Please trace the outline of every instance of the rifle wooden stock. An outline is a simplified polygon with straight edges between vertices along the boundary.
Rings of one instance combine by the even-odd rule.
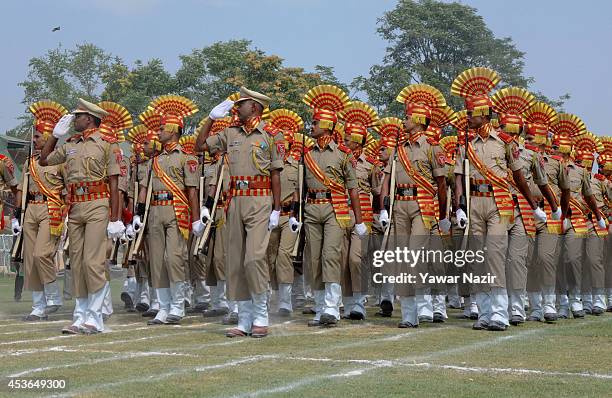
[[[211,231],[215,222],[215,219],[217,204],[221,195],[223,184],[223,176],[224,178],[226,164],[223,158],[221,158],[222,166],[220,170],[218,175],[213,206],[210,212],[210,219],[206,226],[204,231],[201,237],[199,237],[197,243],[194,247],[193,255],[198,255],[202,251],[205,246],[211,235]]]
[[[145,212],[142,221],[142,226],[135,239],[132,249],[129,253],[128,257],[128,261],[132,261],[135,255],[140,251],[144,237],[144,232],[146,225],[148,215],[151,201],[152,197],[152,173],[150,173],[149,176],[147,188],[147,192],[145,204]]]
[[[397,155],[395,154],[392,161],[391,168],[390,180],[389,195],[389,204],[390,204],[388,212],[389,216],[389,223],[386,229],[385,229],[381,246],[381,250],[386,250],[386,246],[387,246],[391,228],[393,210],[395,201],[396,179]]]
[[[468,245],[468,241],[470,225],[469,216],[470,218],[470,204],[471,200],[470,181],[470,175],[471,173],[469,160],[467,156],[467,149],[466,152],[466,156],[464,160],[463,170],[464,172],[464,193],[466,200],[466,215],[468,219],[466,227],[464,230],[461,246],[461,250],[466,250]]]

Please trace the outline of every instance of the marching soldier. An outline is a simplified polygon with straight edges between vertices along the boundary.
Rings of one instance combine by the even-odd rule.
[[[421,84],[414,84],[405,87],[398,95],[397,100],[405,105],[404,132],[395,151],[398,161],[395,177],[395,181],[391,181],[392,167],[387,165],[381,193],[383,200],[391,191],[391,184],[395,184],[395,200],[393,208],[381,210],[380,220],[382,225],[390,228],[391,244],[393,248],[408,248],[415,251],[431,249],[435,244],[433,236],[439,236],[440,232],[447,234],[450,229],[450,222],[446,216],[446,157],[436,141],[426,135],[426,131],[431,119],[433,109],[446,106],[446,102],[442,94],[432,86]],[[402,318],[397,327],[404,328],[416,328],[419,324],[419,320],[433,322],[433,314],[430,287],[417,277],[414,283],[400,283],[395,285],[395,292],[400,298]],[[419,261],[415,264],[397,261],[392,265],[397,275],[407,274],[416,276],[427,271],[428,261]],[[388,214],[392,212],[392,222]]]
[[[479,318],[472,327],[478,330],[504,331],[509,324],[508,309],[508,296],[506,288],[505,262],[508,246],[508,224],[512,223],[514,214],[513,200],[508,184],[508,168],[512,172],[512,176],[520,193],[524,195],[531,209],[537,209],[521,170],[522,166],[518,147],[512,136],[502,131],[495,130],[491,124],[491,114],[492,102],[487,93],[501,80],[495,71],[480,67],[466,70],[457,77],[451,86],[451,93],[464,98],[468,117],[468,127],[475,130],[475,136],[467,146],[462,148],[455,166],[456,181],[454,202],[458,224],[462,228],[467,227],[468,216],[465,212],[466,208],[461,199],[465,188],[471,190],[471,198],[469,220],[470,238],[484,241],[472,242],[474,250],[488,247],[482,262],[473,261],[470,265],[474,275],[490,275],[484,283],[471,286],[478,291],[476,295],[479,311]],[[470,185],[463,187],[464,166],[463,161],[467,157],[470,163]]]
[[[374,221],[373,202],[378,203],[382,181],[382,173],[377,158],[367,157],[363,149],[376,143],[367,129],[375,126],[379,120],[376,111],[363,102],[353,101],[341,112],[340,117],[344,123],[344,143],[352,152],[355,163],[355,172],[357,180],[359,200],[362,220],[366,225],[370,234]],[[352,226],[345,231],[345,255],[343,261],[343,276],[342,287],[344,310],[343,319],[364,320],[366,316],[365,305],[365,296],[369,284],[367,278],[368,250],[369,240],[363,243],[361,238],[353,228],[354,222],[354,213],[351,212]]]
[[[297,207],[297,203],[300,199],[298,193],[298,163],[300,152],[292,149],[295,134],[303,128],[303,121],[296,113],[286,109],[278,109],[270,113],[268,122],[272,127],[281,131],[284,135],[285,145],[284,165],[281,174],[281,212],[278,226],[271,231],[267,251],[267,256],[270,275],[270,282],[272,289],[277,291],[279,304],[278,314],[284,317],[291,316],[293,311],[292,300],[292,288],[294,280],[294,269],[291,254],[298,235],[290,228],[289,221],[292,210]]]
[[[523,300],[526,290],[528,268],[527,263],[531,261],[536,233],[536,223],[546,223],[546,214],[540,207],[543,200],[532,200],[538,204],[535,212],[531,209],[529,200],[520,191],[513,178],[509,174],[508,181],[514,204],[514,219],[508,231],[509,238],[506,265],[506,277],[509,288],[509,309],[510,323],[515,326],[525,322],[526,318]],[[522,130],[524,123],[521,115],[535,103],[535,97],[525,89],[514,87],[508,87],[500,90],[492,96],[493,109],[497,112],[500,128],[504,132],[512,136],[517,144],[522,167],[522,173],[532,195],[540,192],[539,198],[545,197],[552,210],[552,219],[560,220],[561,210],[549,186],[548,181],[539,152],[539,148],[528,144],[523,146],[518,142],[519,134]]]
[[[314,292],[315,306],[315,316],[308,326],[335,326],[340,318],[339,303],[341,299],[342,257],[344,246],[344,229],[349,228],[352,223],[348,205],[349,199],[354,215],[354,230],[359,237],[367,235],[367,228],[362,220],[357,181],[355,172],[356,162],[350,150],[341,143],[336,143],[332,135],[338,122],[337,113],[343,110],[349,103],[348,96],[339,88],[329,85],[320,85],[309,90],[303,101],[313,109],[313,118],[311,128],[312,141],[296,135],[295,142],[304,141],[303,156],[305,167],[305,182],[307,189],[307,197],[304,214],[305,234],[309,253],[311,286]],[[299,227],[295,212],[289,223],[294,229]]]
[[[185,315],[185,295],[187,280],[185,265],[187,258],[187,243],[191,229],[195,235],[200,236],[204,230],[204,225],[200,219],[197,190],[199,184],[198,163],[197,158],[191,153],[186,153],[179,143],[179,139],[183,132],[184,123],[183,118],[193,114],[198,110],[192,101],[183,97],[171,95],[157,97],[148,107],[160,115],[159,141],[163,146],[162,153],[148,161],[147,172],[152,175],[141,180],[141,195],[139,192],[139,205],[145,203],[148,184],[152,184],[151,206],[147,224],[149,259],[153,286],[156,290],[160,308],[154,319],[147,322],[148,325],[177,324]],[[136,225],[144,215],[140,205]]]
[[[196,147],[199,150],[207,150],[212,154],[219,151],[227,153],[230,175],[230,193],[228,211],[228,237],[226,261],[228,277],[228,295],[229,299],[238,301],[238,326],[227,331],[226,337],[240,337],[250,335],[256,338],[265,337],[268,333],[268,321],[267,294],[269,275],[266,259],[266,250],[269,239],[269,231],[278,226],[280,215],[280,172],[283,168],[284,144],[282,135],[268,126],[262,119],[263,110],[268,107],[271,98],[241,86],[240,97],[237,101],[225,100],[213,109],[199,134]],[[216,135],[209,137],[209,132],[215,119],[224,118],[233,107],[232,125]],[[209,216],[207,209],[201,209],[204,215]]]
[[[535,246],[528,270],[527,283],[527,289],[531,312],[527,320],[553,322],[557,320],[555,285],[556,281],[556,271],[559,252],[559,237],[562,221],[554,214],[550,205],[544,203],[542,209],[546,212],[547,220],[543,222],[536,219],[536,231]],[[542,102],[537,102],[524,113],[526,138],[525,148],[537,153],[547,178],[549,186],[557,203],[568,203],[569,197],[569,189],[562,189],[560,183],[563,179],[560,157],[546,152],[547,139],[550,125],[557,120],[557,112],[550,106]],[[536,203],[543,203],[543,197],[537,195],[537,191],[534,189]],[[557,213],[562,211],[560,205],[557,209]]]
[[[16,179],[14,174],[15,170],[14,164],[9,157],[0,154],[0,186],[4,191],[7,187],[16,198],[17,194],[18,182]],[[14,300],[19,302],[21,299],[24,282],[24,272],[21,263],[17,262],[12,262],[11,264],[15,269]],[[0,201],[0,230],[3,230],[5,226],[4,213],[4,203]],[[15,207],[16,210],[19,207]]]
[[[78,107],[72,114],[63,116],[57,124],[42,151],[39,162],[43,167],[65,163],[66,176],[71,203],[68,228],[70,243],[70,256],[76,300],[73,321],[71,325],[63,329],[61,333],[70,334],[82,333],[91,334],[102,332],[104,328],[102,309],[104,298],[110,288],[109,277],[106,267],[106,238],[119,238],[124,232],[125,228],[119,218],[119,208],[117,182],[120,169],[121,153],[115,139],[101,133],[99,127],[107,112],[95,104],[79,99]],[[75,131],[82,134],[77,138],[55,149],[58,139],[67,135],[73,122]]]
[[[612,137],[599,137],[604,148],[597,159],[599,169],[599,173],[605,177],[605,183],[608,188],[607,194],[604,197],[604,209],[608,222],[608,235],[605,244],[605,274],[606,272],[605,284],[607,300],[607,312],[612,312],[612,238],[610,235],[612,232],[612,177]]]
[[[582,264],[585,239],[590,233],[594,233],[597,226],[606,229],[605,220],[600,213],[592,189],[590,171],[578,166],[571,158],[574,141],[587,132],[583,121],[575,115],[563,113],[558,115],[558,119],[551,125],[551,129],[555,134],[559,143],[558,150],[562,157],[561,163],[563,171],[560,183],[561,188],[570,190],[568,210],[562,203],[564,214],[563,226],[562,253],[563,266],[558,269],[559,276],[557,289],[560,293],[559,297],[560,307],[558,314],[559,318],[568,318],[570,310],[574,318],[583,318],[585,313],[581,302]],[[589,217],[589,210],[595,217]],[[583,203],[587,204],[588,208],[583,207]]]
[[[57,311],[63,305],[54,262],[55,251],[63,228],[63,215],[66,207],[62,195],[65,182],[65,173],[63,165],[43,167],[38,164],[39,154],[60,118],[69,112],[61,105],[51,101],[39,101],[28,108],[35,118],[35,130],[33,138],[34,154],[24,163],[23,173],[29,173],[28,185],[18,187],[16,210],[13,221],[13,231],[23,232],[23,247],[25,274],[25,287],[32,291],[33,304],[31,313],[24,317],[24,321],[35,321],[46,320],[49,314]],[[22,189],[27,189],[27,206],[23,226],[18,225],[22,211],[21,194]]]

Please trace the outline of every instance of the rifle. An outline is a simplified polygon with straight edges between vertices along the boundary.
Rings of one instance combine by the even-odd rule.
[[[145,212],[142,221],[142,226],[136,237],[135,242],[128,256],[128,261],[132,261],[135,254],[139,252],[141,248],[148,215],[151,201],[152,197],[152,176],[153,172],[150,170],[148,181],[146,198],[145,205]]]
[[[306,187],[305,172],[305,162],[304,158],[305,154],[305,132],[302,135],[302,143],[300,161],[298,165],[298,194],[299,200],[298,221],[303,224],[304,220],[304,212],[305,208],[304,204],[306,200],[305,196],[307,191]],[[303,274],[303,257],[306,240],[303,225],[298,232],[298,236],[294,244],[291,254],[293,258],[293,267],[300,275]]]
[[[135,153],[135,165],[134,186],[133,195],[132,212],[133,216],[136,212],[138,200],[139,192],[139,183],[138,179],[139,163],[138,155],[139,154]],[[122,264],[122,268],[128,268],[130,260],[128,258],[129,254],[132,250],[135,243],[135,239],[133,239],[128,241],[124,254]]]
[[[29,152],[30,152],[26,165],[22,171],[22,181],[21,204],[20,225],[23,229],[23,224],[27,207],[27,198],[29,187],[29,170],[33,152],[33,127],[31,127],[31,135]],[[14,239],[11,254],[12,261],[19,262],[23,261],[23,231]]]
[[[396,183],[397,155],[397,151],[399,150],[399,137],[400,133],[398,131],[396,138],[396,143],[392,161],[391,166],[390,182],[389,191],[389,195],[383,199],[384,203],[384,207],[387,209],[389,217],[389,224],[385,230],[381,246],[381,250],[386,250],[391,228],[393,208],[394,208],[395,197]]]
[[[465,137],[465,151],[463,163],[464,181],[463,179],[464,188],[463,195],[460,199],[460,207],[465,207],[466,216],[468,217],[466,228],[465,227],[461,245],[461,250],[466,250],[468,243],[469,228],[470,222],[469,223],[470,211],[471,194],[470,189],[470,163],[468,155],[469,139],[469,128],[466,124]]]
[[[213,204],[212,208],[210,212],[210,219],[206,226],[204,231],[194,248],[193,255],[197,255],[202,252],[203,253],[207,253],[207,250],[205,248],[211,236],[211,231],[213,230],[215,222],[214,221],[216,212],[217,204],[221,195],[221,193],[224,181],[223,180],[225,172],[226,163],[225,162],[225,155],[220,158],[222,165],[219,171],[217,178],[217,182]]]

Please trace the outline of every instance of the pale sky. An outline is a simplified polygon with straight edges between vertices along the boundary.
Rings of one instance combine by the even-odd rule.
[[[288,66],[298,66],[310,70],[317,64],[332,66],[341,82],[349,83],[355,76],[367,74],[370,66],[381,62],[387,45],[376,32],[376,21],[384,12],[394,8],[396,0],[233,0],[229,1],[215,0],[58,0],[52,1],[18,0],[3,0],[0,4],[0,12],[2,16],[0,50],[4,56],[0,84],[0,133],[18,124],[17,118],[23,111],[23,90],[16,84],[26,78],[29,58],[44,54],[61,43],[64,48],[74,48],[76,43],[90,42],[121,58],[130,65],[137,59],[161,58],[168,70],[175,72],[180,63],[178,56],[220,41],[245,38],[251,40],[254,46],[270,54],[280,55]],[[612,53],[610,43],[612,28],[608,18],[612,13],[612,2],[604,0],[543,0],[539,1],[463,0],[465,4],[475,7],[498,37],[511,36],[518,48],[526,53],[526,74],[535,78],[533,88],[554,99],[568,91],[572,96],[564,108],[584,119],[588,129],[599,135],[612,133],[608,118],[612,109]],[[62,31],[51,33],[51,29],[59,24]]]

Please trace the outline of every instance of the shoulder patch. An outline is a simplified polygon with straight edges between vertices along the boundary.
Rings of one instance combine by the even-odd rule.
[[[191,173],[195,173],[196,172],[198,167],[198,162],[195,160],[191,159],[186,162],[189,168],[189,170]]]
[[[110,143],[116,143],[118,142],[117,138],[109,135],[103,134],[100,135],[100,136],[102,140],[106,141]]]
[[[499,132],[498,133],[498,137],[503,141],[506,143],[509,143],[513,141],[514,139],[515,138],[511,135],[501,131]]]
[[[603,175],[598,173],[594,175],[595,178],[601,181],[607,180],[605,179],[607,178]]]
[[[274,137],[280,133],[281,131],[270,124],[268,123],[266,123],[263,127],[264,131],[265,131],[270,135],[273,137]]]
[[[195,156],[195,152],[193,150],[185,148],[186,147],[181,146],[181,152],[185,153],[183,154],[191,155]]]
[[[439,141],[432,137],[428,137],[426,140],[430,145],[435,146],[439,145]]]

